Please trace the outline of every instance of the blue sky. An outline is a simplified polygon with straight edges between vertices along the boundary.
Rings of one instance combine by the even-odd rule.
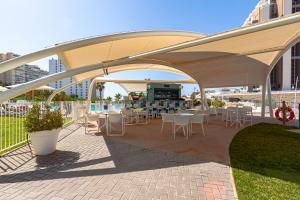
[[[147,0],[117,0],[25,0],[10,0],[8,1],[1,1],[0,12],[1,25],[0,34],[0,52],[6,52],[10,51],[23,55],[57,43],[79,38],[97,35],[131,31],[148,30],[181,30],[205,33],[210,34],[224,31],[230,29],[240,27],[259,0],[229,0],[225,1],[197,0]],[[159,72],[125,72],[116,74],[112,77],[125,77],[128,79],[142,79],[146,78],[157,79],[170,79],[183,78],[176,75]],[[107,87],[106,95],[113,95],[115,90],[120,90],[118,86]],[[183,93],[187,94],[194,90],[195,85],[185,86]],[[41,68],[48,69],[47,60],[37,62]]]

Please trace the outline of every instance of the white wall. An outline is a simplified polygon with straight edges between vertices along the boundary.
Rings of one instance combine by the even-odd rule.
[[[292,0],[283,0],[283,15],[287,15],[292,13]]]
[[[285,90],[290,90],[291,88],[291,49],[289,49],[283,56],[283,60],[282,77],[282,83],[283,81],[282,89]]]

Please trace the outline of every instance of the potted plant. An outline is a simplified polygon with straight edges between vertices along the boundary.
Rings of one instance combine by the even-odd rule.
[[[59,133],[63,125],[63,118],[60,110],[51,111],[49,105],[44,106],[46,109],[43,113],[41,110],[41,106],[37,104],[33,104],[33,106],[29,113],[26,117],[25,122],[25,128],[28,133],[36,155],[46,155],[50,154],[55,151]]]

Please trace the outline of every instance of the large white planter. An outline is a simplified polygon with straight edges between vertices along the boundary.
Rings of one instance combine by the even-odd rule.
[[[30,133],[30,137],[32,145],[34,149],[36,155],[47,155],[53,153],[56,149],[57,142],[59,133],[61,129],[54,129],[52,130],[48,130]]]

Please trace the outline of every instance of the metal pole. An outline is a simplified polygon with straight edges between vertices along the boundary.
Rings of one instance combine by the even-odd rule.
[[[267,90],[268,96],[269,111],[269,113],[271,118],[274,118],[274,116],[272,102],[272,98],[271,87],[270,76],[267,81],[267,86],[268,92]]]
[[[204,110],[204,104],[205,103],[204,100],[205,102],[204,97],[205,93],[204,95],[205,91],[203,87],[199,88],[201,89],[201,109]]]
[[[287,111],[286,103],[284,100],[282,103],[283,110],[283,114],[282,112],[283,116],[282,115],[283,122],[283,126],[287,125],[286,124],[286,109]]]
[[[265,82],[262,86],[262,96],[261,101],[262,99],[261,112],[261,117],[265,117],[265,104],[266,90],[266,84]]]
[[[300,102],[298,105],[298,124],[299,122],[298,126],[300,129]]]
[[[295,88],[294,99],[294,106],[293,107],[295,111],[296,109],[296,105],[297,99],[295,98],[297,98],[296,94],[297,96],[296,92],[297,94],[298,80],[298,75],[296,78]]]

